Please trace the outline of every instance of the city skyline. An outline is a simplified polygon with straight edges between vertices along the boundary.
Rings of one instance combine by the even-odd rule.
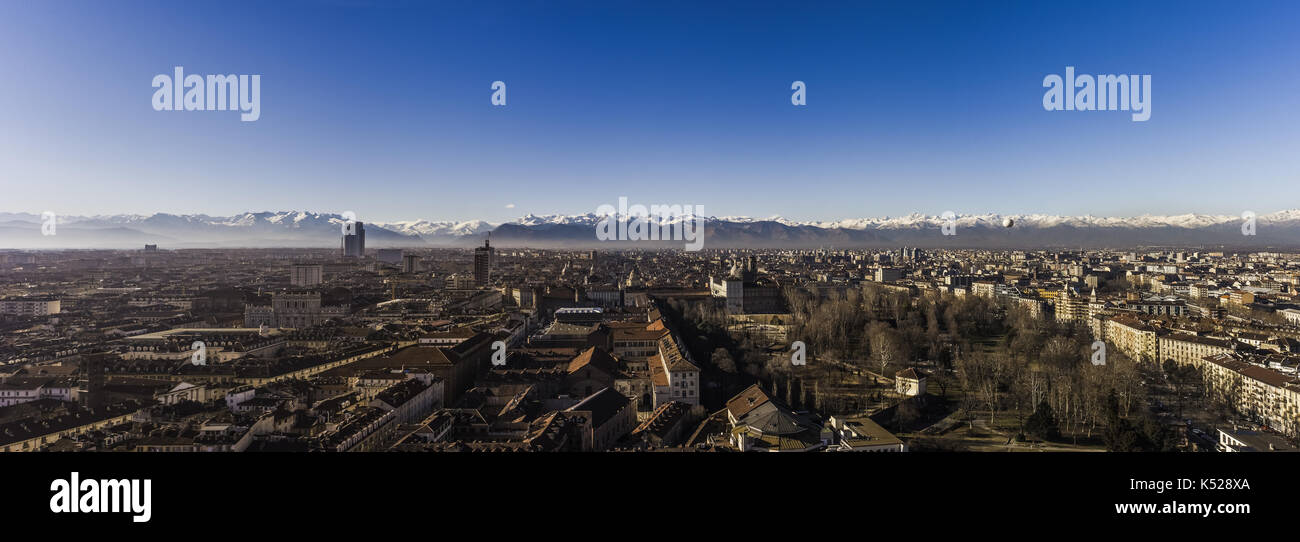
[[[771,4],[738,11],[738,5],[676,6],[661,11],[571,3],[540,7],[433,6],[399,3],[248,5],[234,10],[138,1],[130,17],[113,5],[74,3],[0,6],[0,46],[26,53],[0,59],[0,69],[24,83],[0,89],[5,109],[0,168],[7,189],[5,210],[83,215],[160,212],[225,216],[256,209],[348,209],[380,223],[418,218],[502,222],[522,215],[583,214],[622,194],[638,200],[705,204],[713,216],[781,216],[807,222],[967,208],[996,213],[1113,216],[1238,213],[1297,196],[1294,118],[1297,78],[1283,52],[1295,50],[1294,5],[1111,4],[1127,17],[1079,17],[1058,6],[954,6],[936,15],[923,6],[787,7]],[[194,74],[261,74],[260,119],[242,123],[234,112],[152,110],[150,80],[179,66]],[[1132,123],[1127,112],[1045,111],[1043,79],[1069,70],[1086,74],[1150,74],[1151,119]],[[493,81],[508,83],[508,105],[492,106]],[[791,104],[793,81],[806,83],[806,106]]]

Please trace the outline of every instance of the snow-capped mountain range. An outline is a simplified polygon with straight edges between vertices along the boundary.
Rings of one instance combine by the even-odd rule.
[[[1008,247],[1177,245],[1188,246],[1300,246],[1300,208],[1257,215],[1253,237],[1242,234],[1242,216],[1197,214],[1124,217],[976,214],[955,216],[955,235],[942,235],[947,220],[940,216],[916,214],[902,216],[804,222],[778,217],[704,216],[706,247],[840,247],[931,246],[1004,248]],[[153,242],[167,248],[238,247],[337,247],[344,218],[341,214],[300,211],[252,212],[226,217],[192,214],[58,216],[56,236],[41,235],[41,215],[33,213],[0,213],[0,248],[130,248]],[[655,246],[639,243],[601,243],[592,231],[602,217],[591,213],[578,215],[527,215],[508,222],[411,220],[392,222],[364,222],[368,247],[466,246],[477,243],[490,232],[497,245],[547,247]],[[657,245],[676,246],[681,243],[669,242]],[[694,220],[689,214],[677,220]]]

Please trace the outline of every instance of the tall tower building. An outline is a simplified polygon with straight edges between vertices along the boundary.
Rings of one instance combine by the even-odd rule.
[[[113,355],[108,353],[91,353],[85,355],[82,360],[80,370],[84,378],[82,385],[82,392],[79,399],[85,407],[95,409],[100,408],[106,403],[103,390],[105,379],[105,365],[112,360]]]
[[[310,264],[294,264],[291,269],[291,285],[301,287],[309,287],[318,285],[323,283],[323,266],[318,264],[314,265]]]
[[[493,257],[493,250],[490,246],[490,239],[485,240],[484,247],[479,247],[475,249],[474,258],[474,281],[476,286],[481,287],[489,286],[491,283],[491,268]]]
[[[351,233],[344,233],[342,240],[342,255],[345,257],[351,257],[360,258],[364,256],[365,250],[365,232],[363,223],[358,221],[354,223],[354,231]]]

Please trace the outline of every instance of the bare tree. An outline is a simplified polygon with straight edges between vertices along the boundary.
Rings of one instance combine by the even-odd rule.
[[[1007,361],[998,357],[986,355],[982,353],[975,353],[962,358],[958,365],[959,374],[966,390],[974,392],[980,400],[983,406],[990,410],[990,425],[994,425],[1001,398],[1000,392],[1005,374],[1010,367]]]
[[[876,322],[869,326],[867,332],[870,343],[872,357],[880,369],[879,373],[882,378],[888,378],[886,371],[891,364],[901,362],[906,354],[906,345],[899,332],[884,322]]]

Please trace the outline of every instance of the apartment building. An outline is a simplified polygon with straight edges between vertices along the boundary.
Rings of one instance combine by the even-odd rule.
[[[689,357],[673,335],[669,333],[658,340],[658,353],[651,363],[651,373],[654,386],[654,406],[671,401],[677,401],[692,405],[700,405],[699,367],[691,362]]]
[[[1192,364],[1203,358],[1214,355],[1231,353],[1234,349],[1234,341],[1179,333],[1169,333],[1158,337],[1158,349],[1160,361],[1172,360],[1179,364]]]
[[[1219,354],[1203,358],[1198,365],[1201,370],[1205,384],[1219,400],[1226,402],[1248,417],[1258,421],[1279,432],[1292,436],[1300,435],[1300,378],[1255,363],[1252,356],[1237,354]]]
[[[1080,296],[1071,288],[1065,287],[1061,293],[1055,300],[1055,320],[1059,322],[1076,322],[1083,323],[1087,321],[1089,310],[1089,305],[1090,299]]]
[[[1132,316],[1126,315],[1120,315],[1106,321],[1104,337],[1128,357],[1136,361],[1149,362],[1155,362],[1160,359],[1156,329]]]
[[[61,313],[61,301],[55,298],[33,297],[0,299],[0,315],[36,317]]]

